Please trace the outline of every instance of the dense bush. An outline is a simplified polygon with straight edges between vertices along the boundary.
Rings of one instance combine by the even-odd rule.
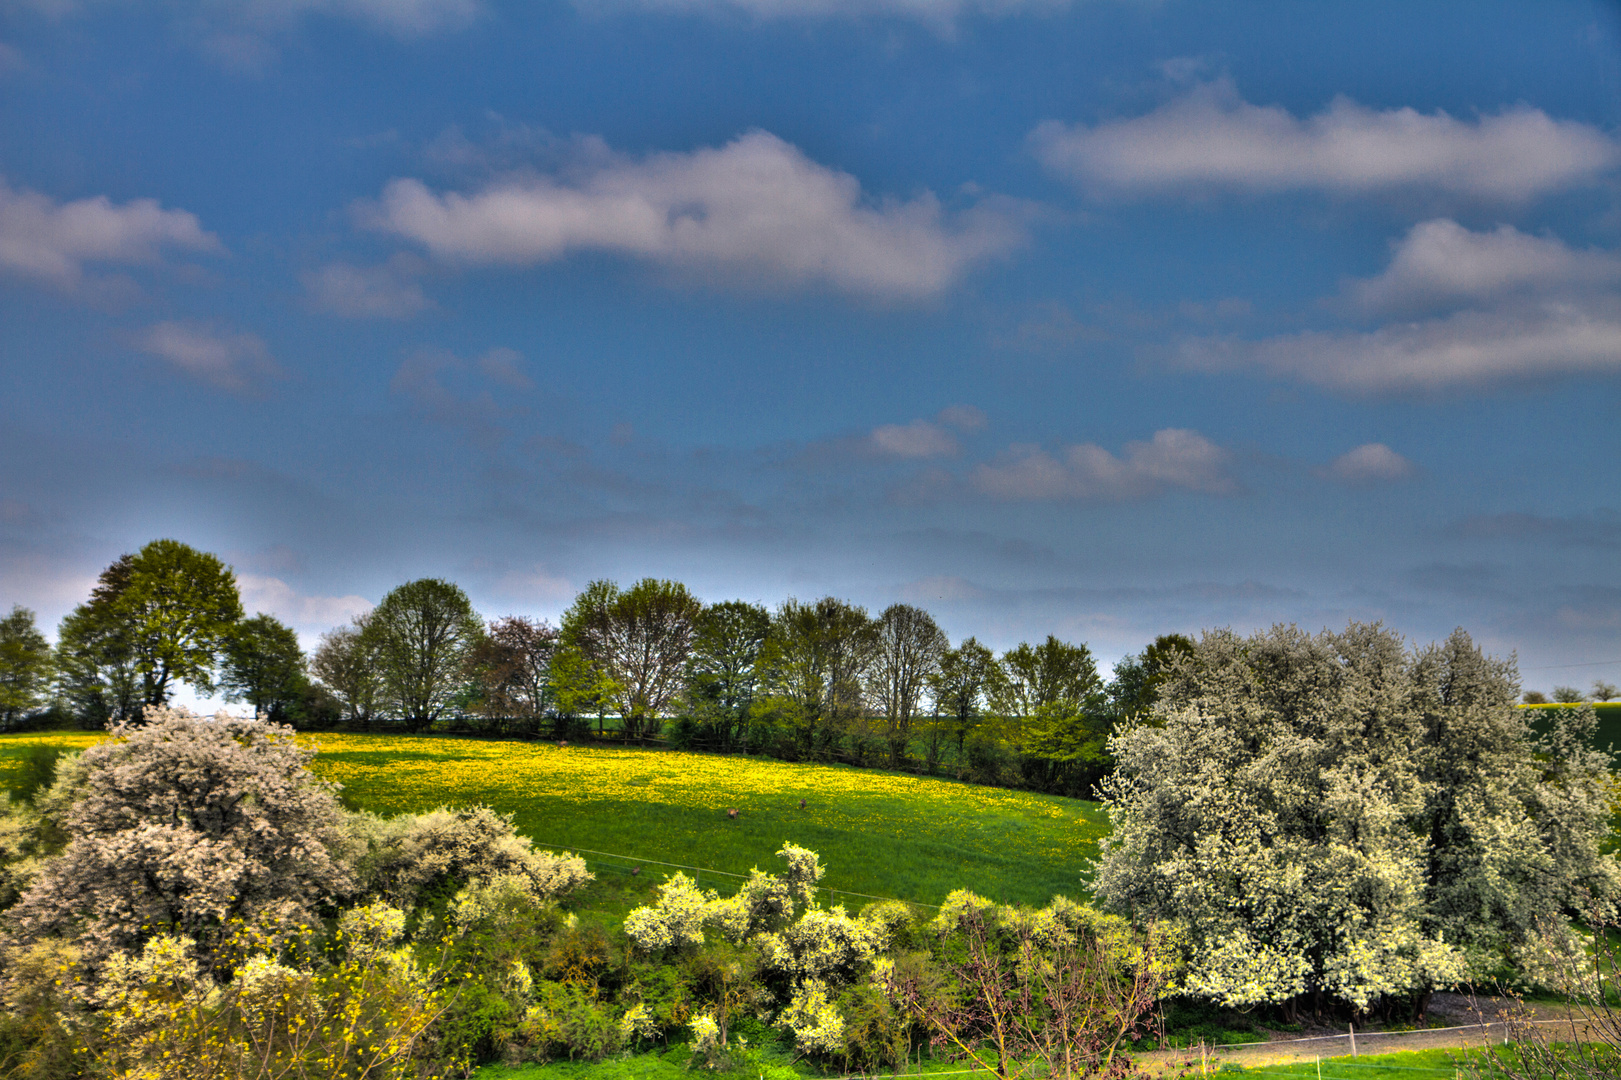
[[[6,919],[11,939],[23,943],[59,937],[80,947],[92,965],[159,935],[181,935],[208,954],[236,921],[296,924],[313,920],[319,907],[352,890],[353,878],[343,856],[342,813],[332,789],[307,771],[313,751],[298,747],[289,728],[222,715],[211,720],[153,706],[142,725],[115,724],[109,738],[81,754],[44,801],[68,839],[66,850],[46,862]]]

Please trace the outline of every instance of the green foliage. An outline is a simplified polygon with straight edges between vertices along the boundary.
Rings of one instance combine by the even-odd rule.
[[[270,615],[259,614],[236,623],[226,638],[220,685],[227,701],[245,701],[258,713],[279,724],[289,721],[289,712],[301,699],[307,683],[304,667],[304,658],[296,632]]]
[[[645,577],[626,591],[609,581],[590,582],[563,617],[559,640],[586,660],[600,677],[593,688],[619,716],[629,739],[644,739],[659,733],[662,715],[683,689],[688,660],[704,606],[680,583]]]
[[[454,697],[462,691],[468,662],[483,636],[483,624],[462,589],[441,579],[419,579],[394,588],[371,613],[362,636],[378,672],[380,699],[414,731],[426,731],[449,707]]]
[[[688,743],[725,750],[746,749],[749,745],[749,720],[759,680],[758,666],[770,628],[770,614],[763,606],[742,601],[731,601],[706,606],[698,619],[686,673],[685,708],[696,730],[687,735]]]
[[[43,705],[53,672],[52,653],[48,643],[35,625],[33,612],[18,605],[0,623],[0,729],[12,728],[20,718]]]
[[[234,574],[216,556],[198,551],[176,540],[153,540],[134,555],[124,555],[104,571],[90,597],[64,620],[59,632],[58,661],[66,694],[90,725],[135,718],[141,705],[165,704],[174,682],[186,682],[205,695],[214,689],[214,666],[242,612]]]

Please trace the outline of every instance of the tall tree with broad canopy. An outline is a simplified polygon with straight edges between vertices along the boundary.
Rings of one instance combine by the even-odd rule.
[[[728,750],[741,746],[746,752],[748,744],[748,721],[759,680],[758,666],[770,629],[770,614],[764,606],[739,600],[707,605],[699,619],[688,664],[686,698],[692,720],[712,732],[721,749]]]
[[[319,644],[310,659],[310,671],[340,702],[351,725],[364,728],[369,723],[377,706],[380,684],[374,652],[376,638],[366,633],[372,615],[367,613],[355,617],[350,625],[336,628],[322,634]]]
[[[307,684],[303,654],[296,632],[272,616],[262,614],[240,621],[233,629],[225,646],[220,685],[227,700],[248,702],[258,714],[278,723],[286,721],[289,709],[301,696]]]
[[[425,731],[449,709],[455,697],[464,688],[470,656],[483,637],[483,622],[460,587],[441,579],[424,578],[407,583],[392,590],[371,613],[364,632],[377,666],[382,698],[413,732]]]
[[[627,739],[646,739],[658,734],[664,712],[684,687],[685,670],[704,605],[680,583],[646,577],[625,591],[610,581],[591,581],[562,619],[560,642],[582,655],[607,681],[597,683],[608,695],[612,707],[621,717]]]
[[[139,715],[141,686],[128,626],[115,616],[114,601],[127,588],[134,556],[126,554],[102,572],[88,602],[80,605],[64,619],[59,628],[56,661],[62,691],[86,727],[99,728],[111,721],[136,719]]]
[[[52,672],[52,649],[36,626],[34,612],[17,604],[8,616],[0,620],[0,728],[10,728],[20,718],[44,703]]]
[[[1225,630],[1206,633],[1190,653],[1174,661],[1153,710],[1155,723],[1130,725],[1110,742],[1118,767],[1104,787],[1112,826],[1095,879],[1096,895],[1119,910],[1179,922],[1189,941],[1185,991],[1235,1008],[1278,1003],[1290,1014],[1338,998],[1358,1012],[1404,1000],[1421,1012],[1430,990],[1467,977],[1491,977],[1506,961],[1535,979],[1547,921],[1575,913],[1591,898],[1610,911],[1621,890],[1621,865],[1598,849],[1607,831],[1608,762],[1583,742],[1591,738],[1591,709],[1558,718],[1553,734],[1535,738],[1514,704],[1518,689],[1513,665],[1485,658],[1461,630],[1440,646],[1408,651],[1400,637],[1382,626],[1352,623],[1344,632],[1309,635],[1290,625],[1244,638]]]
[[[883,610],[876,623],[873,654],[868,681],[872,700],[884,714],[891,768],[899,768],[905,756],[916,716],[931,678],[939,672],[941,658],[948,648],[948,640],[935,621],[926,611],[908,604],[894,604]]]
[[[60,635],[70,680],[80,683],[85,697],[101,697],[115,715],[129,714],[118,681],[130,672],[139,680],[138,702],[157,706],[166,703],[175,683],[184,682],[204,694],[213,692],[216,662],[243,613],[234,574],[219,558],[169,538],[150,542],[136,554],[123,556],[104,571],[89,601],[69,616]]]
[[[1140,654],[1126,656],[1116,664],[1112,677],[1106,689],[1109,711],[1116,722],[1149,716],[1152,704],[1157,700],[1160,687],[1169,676],[1170,669],[1176,659],[1193,651],[1194,641],[1181,633],[1158,635]]]
[[[763,692],[755,710],[760,717],[785,729],[790,734],[797,754],[827,760],[864,706],[863,682],[876,644],[876,626],[864,609],[831,596],[807,604],[793,599],[783,602],[773,616],[770,634],[761,661]]]

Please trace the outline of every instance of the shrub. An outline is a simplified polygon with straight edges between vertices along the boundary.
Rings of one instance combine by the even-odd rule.
[[[510,815],[499,814],[486,806],[463,809],[441,808],[421,814],[408,814],[386,819],[365,812],[349,815],[346,825],[362,893],[386,897],[401,906],[411,907],[424,893],[476,883],[487,883],[502,875],[517,875],[526,880],[535,900],[554,899],[592,879],[582,858],[534,850],[531,840],[516,833]]]
[[[179,709],[147,708],[144,725],[115,724],[109,738],[82,753],[41,802],[70,838],[67,849],[49,860],[9,915],[16,939],[27,943],[55,935],[80,944],[92,965],[162,934],[185,936],[208,954],[233,920],[312,919],[318,904],[350,890],[353,880],[341,857],[340,810],[332,788],[307,771],[313,752],[295,745],[292,728],[222,715],[206,720]]]

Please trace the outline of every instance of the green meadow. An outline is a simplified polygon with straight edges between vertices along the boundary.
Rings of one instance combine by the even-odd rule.
[[[818,851],[827,870],[824,887],[849,893],[831,898],[859,908],[869,895],[937,905],[952,889],[967,888],[1000,901],[1045,904],[1054,894],[1085,895],[1085,878],[1108,824],[1097,803],[845,766],[790,763],[760,758],[443,737],[323,733],[306,737],[318,749],[314,771],[343,785],[343,800],[352,807],[387,814],[480,803],[513,815],[517,827],[544,849],[580,851],[600,880],[585,899],[589,906],[618,911],[640,902],[674,865],[701,868],[701,885],[725,892],[751,867],[773,870],[776,850],[788,840]],[[44,745],[80,749],[96,741],[93,734],[41,733],[0,737],[0,785],[12,786]]]

